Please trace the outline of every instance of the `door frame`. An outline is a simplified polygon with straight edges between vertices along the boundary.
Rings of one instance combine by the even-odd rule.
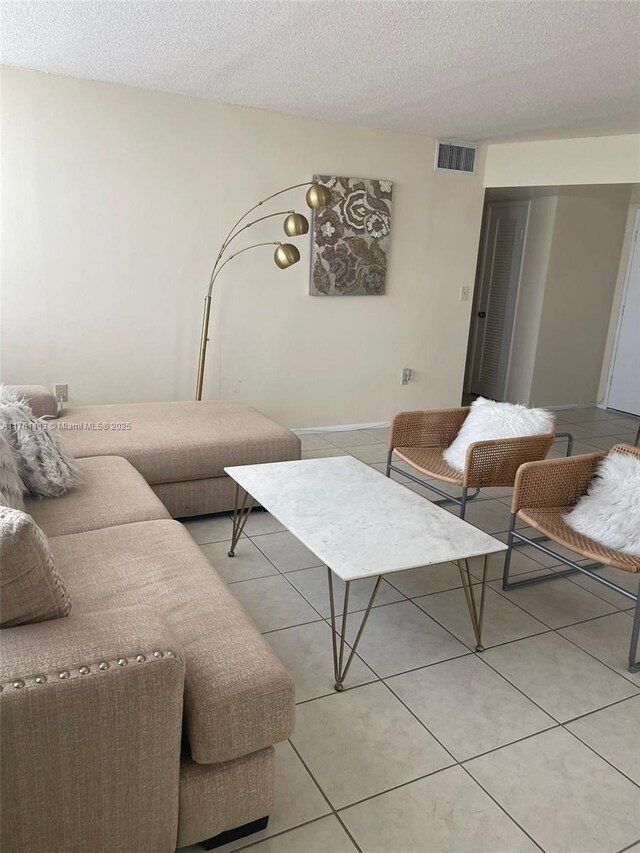
[[[486,268],[488,243],[490,231],[490,212],[491,208],[522,206],[525,210],[525,214],[520,261],[520,267],[516,286],[505,315],[508,319],[509,333],[509,345],[506,361],[504,382],[502,390],[503,398],[508,385],[516,317],[525,253],[530,210],[530,199],[514,199],[514,200],[490,201],[485,202],[482,223],[471,313],[464,386],[465,393],[471,393],[471,387],[473,376],[475,355],[477,347],[477,334],[478,330],[477,313],[481,297],[482,283]]]
[[[602,405],[604,409],[608,409],[610,394],[618,348],[624,310],[629,290],[630,282],[630,275],[636,251],[640,251],[640,206],[638,206],[635,213],[626,267],[621,299],[619,307],[614,339],[612,347],[607,379],[605,396]]]

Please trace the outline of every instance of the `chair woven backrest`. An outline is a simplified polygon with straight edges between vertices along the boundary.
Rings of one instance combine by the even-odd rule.
[[[512,486],[519,467],[524,463],[543,460],[553,443],[555,437],[553,433],[549,434],[483,441],[480,445],[471,445],[467,453],[465,476],[465,485],[476,487],[497,486]]]
[[[426,413],[423,411],[403,412],[396,416],[392,425],[392,431],[394,438],[394,445],[398,447],[415,446],[435,446],[446,447],[454,440],[469,412],[471,407],[456,407],[452,408],[430,410]],[[424,418],[427,413],[429,418]]]
[[[627,444],[616,444],[609,452],[613,453],[614,452],[621,453],[633,456],[640,459],[640,447]]]

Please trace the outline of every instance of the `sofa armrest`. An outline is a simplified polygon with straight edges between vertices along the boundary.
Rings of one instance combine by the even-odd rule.
[[[603,453],[588,454],[526,463],[520,466],[516,475],[511,507],[511,512],[517,512],[522,509],[538,509],[574,506],[587,490],[598,463],[606,455]]]
[[[463,485],[469,487],[512,486],[519,468],[523,463],[544,460],[554,441],[554,433],[541,435],[485,440],[472,443],[467,449],[463,479]]]
[[[396,415],[393,420],[390,432],[389,449],[392,450],[396,447],[448,447],[456,437],[469,411],[469,407],[458,407],[454,408],[403,412]]]
[[[26,399],[36,417],[42,417],[57,418],[58,414],[57,404],[54,394],[44,386],[36,385],[8,385],[7,387],[21,398]]]
[[[91,851],[95,853],[129,853],[133,851],[173,851],[177,835],[184,665],[170,632],[151,610],[137,607],[106,613],[75,615],[42,623],[3,629],[0,697],[2,816],[0,827],[0,849],[10,851]]]

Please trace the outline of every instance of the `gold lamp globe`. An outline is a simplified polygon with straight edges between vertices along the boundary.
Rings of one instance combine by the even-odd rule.
[[[313,183],[306,192],[306,203],[310,208],[318,210],[328,206],[332,200],[332,195],[330,189],[318,183]]]
[[[293,212],[287,216],[284,222],[283,227],[286,235],[290,237],[296,237],[308,233],[309,227],[309,223],[305,216],[297,212]]]
[[[289,243],[279,244],[274,253],[274,259],[277,266],[281,269],[285,269],[296,263],[300,260],[300,253],[295,245]]]

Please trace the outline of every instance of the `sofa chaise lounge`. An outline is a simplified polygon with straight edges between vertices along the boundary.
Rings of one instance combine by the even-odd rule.
[[[54,396],[43,386],[10,386],[29,400],[34,414],[52,419],[62,440],[76,458],[115,455],[126,458],[142,475],[174,518],[228,511],[234,507],[234,484],[224,473],[224,466],[285,461],[301,458],[300,438],[253,408],[237,401],[136,403],[75,407],[58,412]]]
[[[259,631],[184,528],[171,515],[229,508],[228,489],[221,465],[299,456],[299,439],[250,410],[246,420],[261,423],[261,433],[277,436],[265,458],[247,444],[249,429],[229,434],[224,455],[210,436],[203,442],[205,404],[198,403],[194,429],[182,444],[175,428],[179,404],[165,404],[163,417],[136,407],[102,407],[96,416],[79,408],[65,418],[130,421],[139,426],[117,452],[115,432],[82,431],[63,434],[77,455],[83,485],[59,499],[25,501],[27,510],[44,532],[73,605],[70,616],[1,630],[0,692],[2,812],[0,826],[0,849],[9,853],[32,851],[55,853],[170,853],[177,847],[203,842],[213,845],[264,826],[274,795],[274,745],[290,736],[294,715],[294,691],[291,679]],[[49,397],[36,389],[21,388],[38,414],[51,414]],[[237,422],[240,410],[228,403],[208,423]]]

